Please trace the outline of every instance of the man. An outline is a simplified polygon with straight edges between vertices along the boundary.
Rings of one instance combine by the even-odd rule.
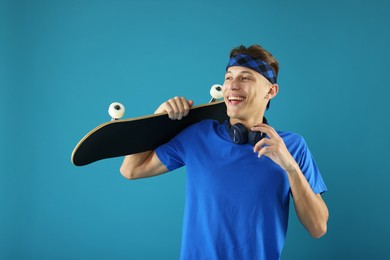
[[[313,237],[318,238],[324,235],[327,229],[328,210],[320,194],[327,190],[312,156],[303,138],[297,134],[273,130],[264,117],[264,113],[269,105],[270,100],[276,96],[279,88],[276,82],[278,70],[278,62],[270,53],[257,44],[248,48],[241,46],[232,50],[226,70],[223,93],[229,119],[223,124],[210,120],[205,120],[187,128],[169,142],[152,151],[126,156],[121,167],[121,172],[124,177],[131,179],[150,177],[187,165],[186,201],[181,254],[181,259],[279,259],[281,254],[287,230],[290,194],[293,198],[296,212],[301,222]],[[168,112],[170,118],[179,120],[187,115],[194,101],[176,97],[162,104],[155,113]]]

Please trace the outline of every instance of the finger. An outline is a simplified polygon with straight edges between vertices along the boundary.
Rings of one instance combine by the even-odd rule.
[[[159,106],[159,107],[155,112],[155,114],[164,113],[168,113],[168,116],[171,112],[172,114],[173,109],[167,100],[166,102],[165,102]]]
[[[193,105],[195,103],[191,100],[188,100],[184,97],[174,97],[165,102],[159,106],[157,110],[156,109],[155,114],[163,113],[167,113],[169,117],[170,118],[174,120],[175,119],[182,119],[182,117],[186,116]]]
[[[261,123],[263,124],[259,124],[251,128],[252,131],[258,131],[262,132],[266,134],[272,139],[272,138],[276,138],[280,137],[276,131],[275,129],[268,125]]]
[[[271,139],[267,138],[263,138],[258,142],[256,143],[253,149],[253,150],[255,153],[260,151],[264,146],[269,146],[274,144],[274,143]]]
[[[258,158],[260,158],[264,155],[265,156],[270,157],[270,156],[274,149],[273,146],[264,146],[266,147],[262,147],[260,151],[258,153]]]
[[[181,120],[184,117],[188,115],[190,109],[190,105],[186,98],[184,97],[177,97],[177,96],[173,98],[173,102],[174,101],[176,106],[175,109],[175,119]],[[193,103],[192,101],[191,103]]]
[[[155,114],[165,113],[169,111],[171,109],[172,109],[169,104],[167,100],[166,102],[162,103],[157,109],[154,113]]]
[[[188,114],[189,108],[188,102],[185,97],[175,97],[175,99],[178,105],[179,110],[178,113],[178,118],[179,120],[186,116]]]
[[[169,118],[173,119],[173,120],[177,118],[176,116],[177,114],[178,108],[176,103],[174,99],[169,99],[167,102],[167,112],[169,116]]]
[[[260,147],[259,151],[257,152],[258,154],[257,153],[258,158],[261,158],[267,151],[268,153],[268,151],[267,147]]]
[[[184,112],[184,104],[182,102],[181,98],[180,98],[177,96],[172,99],[175,105],[175,112],[174,110],[175,116],[174,114],[175,119],[181,120],[183,116]]]
[[[181,99],[181,102],[183,106],[184,111],[183,112],[183,117],[187,116],[189,112],[191,106],[189,101],[186,101],[188,100],[184,97],[179,98]]]
[[[185,116],[187,116],[190,111],[191,107],[194,105],[194,101],[192,100],[187,100],[187,103],[189,107],[187,112]]]
[[[184,108],[185,109],[184,114],[183,116],[187,116],[190,110],[194,103],[194,101],[190,100],[188,100],[184,97],[180,98],[182,99],[182,101]]]

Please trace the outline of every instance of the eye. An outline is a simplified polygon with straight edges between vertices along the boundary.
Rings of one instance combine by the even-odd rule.
[[[242,79],[243,81],[247,81],[251,79],[250,78],[246,76],[243,76]]]
[[[231,80],[233,78],[230,76],[225,76],[225,81]]]

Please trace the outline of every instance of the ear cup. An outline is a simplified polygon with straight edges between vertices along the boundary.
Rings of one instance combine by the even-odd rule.
[[[231,126],[229,122],[227,126],[229,134],[233,142],[237,144],[244,144],[248,143],[252,145],[253,146],[263,138],[264,138],[265,134],[261,132],[255,131],[248,131],[244,125],[240,123],[235,124]],[[266,119],[264,118],[265,123],[266,123]]]
[[[248,142],[248,132],[245,126],[239,123],[238,123],[234,125],[230,125],[229,129],[228,127],[229,133],[229,134],[233,142],[237,144],[244,144]]]
[[[264,137],[264,133],[256,131],[250,131],[248,134],[248,143],[252,145],[253,146],[258,142]]]

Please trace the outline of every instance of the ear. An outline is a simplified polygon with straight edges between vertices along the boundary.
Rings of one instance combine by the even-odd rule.
[[[278,94],[279,88],[277,84],[273,84],[269,86],[271,87],[270,88],[268,93],[267,96],[268,99],[272,99],[273,98]]]

